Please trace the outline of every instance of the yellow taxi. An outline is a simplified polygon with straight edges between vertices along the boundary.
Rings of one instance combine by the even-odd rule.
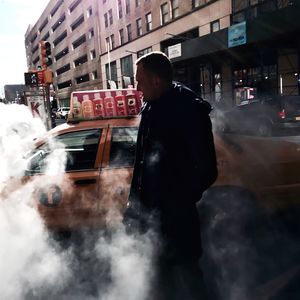
[[[140,119],[138,115],[141,105],[141,95],[134,89],[118,90],[78,91],[72,93],[69,118],[68,122],[50,130],[45,137],[38,140],[34,149],[26,155],[26,171],[22,184],[33,184],[33,204],[36,205],[47,226],[54,229],[74,229],[84,227],[98,227],[121,220],[123,211],[126,206],[133,169],[136,141]],[[299,211],[300,203],[300,144],[296,142],[260,137],[232,135],[214,132],[218,169],[218,177],[214,185],[205,192],[199,204],[211,203],[215,208],[225,206],[231,209],[231,215],[243,217],[243,211],[254,205],[269,216],[288,211]],[[9,185],[5,191],[9,193]]]
[[[119,220],[126,205],[132,175],[139,120],[139,116],[126,116],[128,117],[105,118],[97,120],[81,121],[70,121],[49,131],[46,138],[37,141],[35,149],[27,155],[26,183],[38,178],[40,182],[35,189],[34,196],[39,211],[48,226],[52,228],[64,229],[70,228],[102,226],[109,222]],[[286,141],[247,136],[229,135],[215,133],[215,144],[216,148],[219,174],[216,182],[204,195],[204,199],[211,197],[220,198],[230,195],[231,201],[243,202],[246,195],[251,196],[252,201],[266,213],[271,214],[288,209],[299,209],[300,200],[300,144]],[[59,156],[66,152],[65,170],[61,170],[60,174],[53,177],[49,171],[49,154],[55,154]],[[53,141],[57,142],[53,150]]]

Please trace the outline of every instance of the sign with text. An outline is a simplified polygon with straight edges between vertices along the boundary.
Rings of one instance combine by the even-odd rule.
[[[181,57],[181,43],[179,43],[168,47],[168,55],[169,59],[175,58],[177,57]]]
[[[31,110],[33,117],[37,117],[41,118],[42,121],[46,126],[47,122],[47,117],[45,103],[43,95],[26,95],[26,96],[28,107]]]
[[[246,44],[246,21],[244,21],[242,22],[229,27],[228,30],[228,48],[233,47],[241,45]]]

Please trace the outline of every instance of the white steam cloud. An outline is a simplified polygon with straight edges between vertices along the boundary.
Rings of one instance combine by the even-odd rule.
[[[41,121],[32,117],[27,107],[22,105],[5,105],[0,103],[0,162],[1,166],[0,179],[0,278],[0,298],[16,300],[27,299],[71,299],[112,300],[116,299],[137,300],[146,299],[152,276],[153,233],[137,236],[127,235],[122,225],[114,227],[113,233],[108,234],[97,230],[93,232],[83,229],[77,232],[73,232],[68,239],[53,239],[54,235],[47,229],[37,209],[34,196],[37,189],[53,184],[63,184],[71,187],[70,182],[63,182],[63,172],[66,161],[66,152],[53,140],[47,141],[50,146],[51,154],[48,155],[46,168],[47,180],[42,176],[33,176],[29,182],[23,180],[27,165],[26,154],[34,149],[35,139],[44,135],[46,130]]]

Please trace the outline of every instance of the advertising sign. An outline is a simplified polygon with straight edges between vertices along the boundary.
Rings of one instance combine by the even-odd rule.
[[[129,116],[138,115],[140,111],[142,103],[141,93],[134,89],[128,88],[130,89],[112,89],[104,90],[82,91],[77,91],[72,93],[71,98],[69,119],[84,119],[107,118],[123,116]]]
[[[29,109],[31,110],[33,116],[41,118],[42,122],[46,125],[47,125],[47,117],[45,104],[43,95],[26,95],[26,97]]]
[[[244,44],[246,44],[246,21],[244,21],[242,22],[229,27],[228,30],[228,48],[238,46]]]

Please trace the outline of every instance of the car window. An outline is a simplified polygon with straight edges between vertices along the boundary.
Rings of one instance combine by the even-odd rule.
[[[110,153],[109,167],[128,167],[133,166],[135,157],[135,149],[137,137],[138,129],[137,127],[122,127],[118,128],[112,128],[112,137]]]
[[[89,169],[93,169],[95,162],[100,138],[102,129],[92,129],[88,130],[66,133],[55,137],[56,140],[61,147],[62,148],[54,150],[58,151],[63,148],[67,153],[67,161],[65,171],[76,171]],[[41,173],[45,172],[47,161],[48,156],[52,151],[49,143],[45,143],[33,151],[29,157],[28,163],[27,172],[32,173]]]

